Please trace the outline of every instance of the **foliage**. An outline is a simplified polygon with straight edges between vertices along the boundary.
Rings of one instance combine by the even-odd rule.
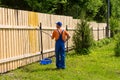
[[[111,2],[111,16],[115,18],[120,20],[120,7],[117,6],[120,6],[120,0],[110,0]]]
[[[101,22],[106,22],[107,8],[107,0],[0,0],[0,6],[12,8],[19,9],[34,11],[45,13],[56,14],[62,15],[73,16],[75,18],[79,18],[79,16],[83,10],[84,10],[87,15],[87,18],[90,20],[95,20]],[[115,18],[120,19],[120,7],[118,7],[120,4],[120,0],[110,0],[111,2],[111,16]]]
[[[89,27],[89,25],[86,20],[81,20],[77,25],[77,27],[74,33],[73,37],[73,41],[75,52],[78,54],[89,54],[89,50],[92,45],[93,39],[92,35],[91,30]]]
[[[89,0],[84,4],[86,5],[86,9],[87,15],[89,18],[90,20],[90,18],[93,19],[99,11],[99,10],[102,6],[103,5],[102,0]]]
[[[114,50],[115,52],[115,56],[119,57],[120,55],[120,33],[115,37],[117,37],[116,41],[116,45]]]
[[[112,38],[106,38],[104,39],[103,39],[99,41],[94,41],[93,48],[98,47],[99,47],[99,48],[109,44],[112,42]]]
[[[118,19],[112,17],[110,20],[110,27],[111,33],[111,37],[115,37],[113,36],[118,33],[120,30],[120,24],[118,20]]]
[[[99,22],[106,22],[107,10],[107,4],[106,0],[102,0],[102,4],[103,3],[100,8],[99,8],[97,13],[94,18],[94,20],[98,21]]]

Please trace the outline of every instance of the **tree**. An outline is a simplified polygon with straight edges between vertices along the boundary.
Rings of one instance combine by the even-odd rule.
[[[89,19],[92,18],[90,19],[94,19],[94,18],[99,11],[99,10],[102,6],[103,5],[102,0],[89,0],[85,3],[87,15]]]
[[[117,40],[116,41],[116,45],[114,49],[115,55],[116,57],[120,57],[120,34],[118,34],[117,36],[116,34]]]
[[[0,0],[0,5],[6,7],[18,9],[27,10],[40,12],[45,13],[56,14],[69,16],[73,16],[73,18],[79,18],[79,15],[80,17],[82,11],[85,10],[83,11],[87,14],[86,17],[90,20],[95,20],[101,22],[105,22],[107,13],[107,0]],[[120,20],[120,7],[118,7],[120,4],[120,0],[110,0],[111,2],[111,16],[115,18],[119,18]]]
[[[25,1],[23,0],[1,0],[1,4],[5,6],[6,7],[18,9],[23,9],[27,10],[29,7]]]
[[[81,55],[85,54],[89,54],[90,52],[90,47],[92,46],[93,40],[93,39],[90,27],[89,26],[89,25],[86,20],[82,20],[77,24],[77,28],[76,28],[74,33],[73,38],[74,49],[77,54],[81,54]]]
[[[113,37],[117,34],[119,33],[120,29],[120,24],[118,20],[118,19],[111,17],[110,22],[110,27],[111,33],[111,37]]]
[[[120,0],[111,0],[111,16],[120,20],[120,6],[119,8],[120,4]]]

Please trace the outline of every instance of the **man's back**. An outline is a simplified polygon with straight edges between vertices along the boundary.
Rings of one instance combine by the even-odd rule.
[[[59,29],[57,29],[53,31],[52,39],[56,38],[54,39],[57,40],[58,40],[61,33],[62,33],[62,38],[64,42],[66,41],[67,37],[68,36],[69,36],[68,32],[65,30]],[[59,35],[59,33],[60,33],[60,34]]]

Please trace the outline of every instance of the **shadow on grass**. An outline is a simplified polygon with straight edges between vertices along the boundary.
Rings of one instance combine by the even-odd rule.
[[[67,57],[71,57],[82,56],[89,56],[89,54],[76,54],[73,50],[73,52],[67,54]]]
[[[26,68],[22,68],[22,71],[25,72],[31,72],[29,73],[35,72],[37,72],[44,71],[42,72],[47,71],[57,71],[62,69],[52,68],[40,68],[32,69]]]
[[[57,71],[62,69],[54,68],[47,68],[43,70],[46,71]]]
[[[120,55],[117,55],[114,54],[110,55],[110,57],[120,58]]]
[[[79,54],[76,54],[74,50],[72,52],[71,50],[68,54],[67,52],[67,56],[75,56]]]

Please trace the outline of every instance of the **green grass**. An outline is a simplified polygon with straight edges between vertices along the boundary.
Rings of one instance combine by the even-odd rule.
[[[92,50],[90,55],[74,55],[74,51],[70,52],[67,56],[66,61],[67,68],[64,70],[60,69],[60,70],[55,69],[55,60],[53,57],[53,63],[49,65],[41,65],[37,62],[16,70],[10,72],[5,74],[0,75],[0,80],[120,80],[120,58],[118,57],[114,57],[114,52],[113,50],[114,46],[114,42],[107,45],[106,45],[100,48],[96,48]]]

